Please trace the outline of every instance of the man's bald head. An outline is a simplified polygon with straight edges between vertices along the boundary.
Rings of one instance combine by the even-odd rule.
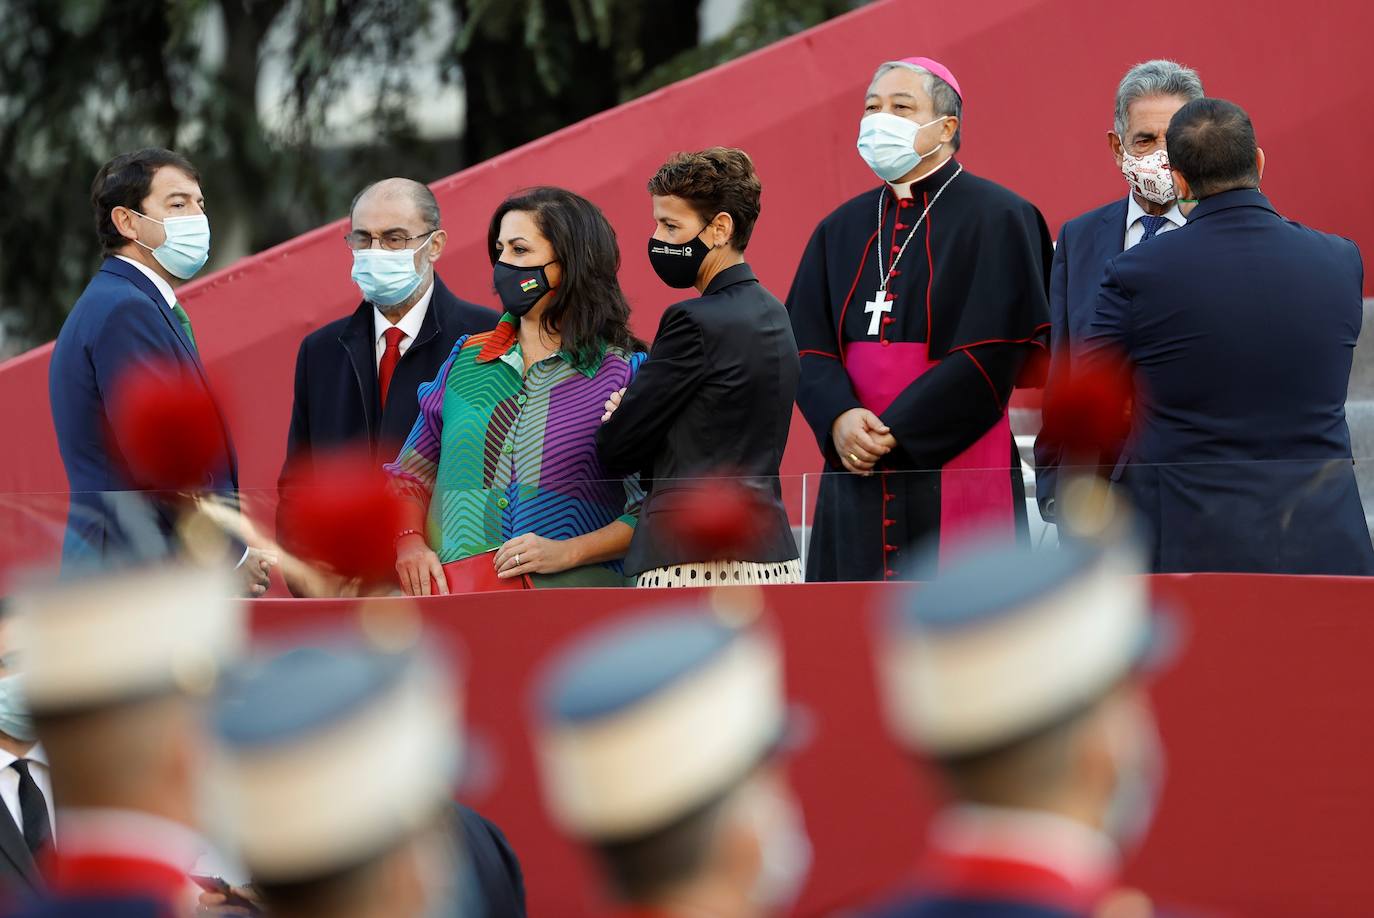
[[[427,185],[408,178],[394,177],[381,180],[367,186],[356,195],[350,208],[350,217],[356,216],[360,203],[384,203],[393,207],[399,204],[410,210],[408,217],[416,223],[416,227],[426,232],[439,229],[440,223],[440,209],[436,198]]]

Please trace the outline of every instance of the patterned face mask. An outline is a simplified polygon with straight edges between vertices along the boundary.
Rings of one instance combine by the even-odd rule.
[[[1161,149],[1141,157],[1136,157],[1123,150],[1123,157],[1121,171],[1136,193],[1147,200],[1161,205],[1170,204],[1176,199],[1176,192],[1172,178],[1167,151]]]

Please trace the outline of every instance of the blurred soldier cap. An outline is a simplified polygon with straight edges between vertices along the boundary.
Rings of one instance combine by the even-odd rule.
[[[218,744],[212,821],[257,881],[281,884],[314,880],[367,862],[434,821],[453,794],[460,753],[454,688],[435,664],[413,652],[386,653],[340,640],[250,659],[229,672],[216,699],[211,717]]]
[[[731,789],[774,751],[783,737],[787,719],[782,680],[782,658],[776,640],[761,627],[735,628],[696,606],[647,614],[594,631],[564,650],[546,670],[540,688],[536,746],[547,803],[555,820],[573,835],[603,841],[633,838],[672,824]]]
[[[927,584],[909,591],[886,623],[886,639],[878,657],[889,727],[902,743],[940,759],[983,753],[1046,729],[1092,704],[1161,648],[1160,634],[1135,546],[1124,539],[1103,544],[1084,540],[1064,544],[1057,550],[1036,552],[1004,543],[985,543],[968,551]]]
[[[11,598],[10,609],[16,620],[15,646],[22,648],[26,701],[35,714],[56,714],[86,710],[174,692],[209,696],[225,667],[243,652],[247,642],[247,612],[227,571],[193,566],[173,566],[127,570],[107,575],[93,575],[20,592]]]

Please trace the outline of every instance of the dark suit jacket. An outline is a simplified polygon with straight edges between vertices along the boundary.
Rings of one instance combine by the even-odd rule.
[[[471,808],[454,803],[455,829],[461,829],[461,840],[468,869],[460,881],[461,898],[464,908],[461,918],[525,918],[526,913],[523,874],[518,858],[499,828]]]
[[[418,413],[418,386],[433,379],[460,336],[491,330],[500,317],[494,312],[455,297],[436,274],[434,292],[418,334],[399,361],[392,378],[385,410],[380,410],[372,304],[364,300],[351,315],[334,321],[306,335],[300,346],[296,362],[294,396],[285,463],[278,484],[281,500],[278,511],[279,539],[289,546],[289,533],[280,532],[284,506],[288,501],[292,474],[302,471],[311,451],[365,444],[379,462],[392,461],[411,429]]]
[[[63,566],[101,563],[128,545],[121,528],[110,516],[104,492],[132,491],[118,442],[119,432],[109,435],[107,398],[124,373],[136,368],[165,365],[173,375],[168,385],[209,386],[205,370],[194,348],[152,281],[130,264],[108,256],[73,308],[57,338],[50,365],[49,386],[52,417],[72,496],[63,548]],[[233,493],[237,488],[237,463],[227,427],[225,431],[226,452],[207,482],[208,489]],[[165,506],[157,510],[165,534],[171,532],[171,515]]]
[[[1051,398],[1054,387],[1068,381],[1072,361],[1079,356],[1075,351],[1088,336],[1106,263],[1124,250],[1125,224],[1129,201],[1127,197],[1089,211],[1062,225],[1055,247],[1050,278],[1051,359],[1049,376],[1046,386],[1046,397]],[[1036,496],[1042,512],[1049,518],[1048,500],[1054,496],[1060,460],[1059,451],[1037,438],[1034,451],[1036,470]]]
[[[1075,913],[1046,905],[993,898],[977,899],[933,896],[913,898],[909,901],[895,903],[869,914],[867,918],[1076,918]]]
[[[773,562],[795,559],[798,553],[780,496],[779,467],[788,436],[799,373],[797,349],[785,307],[760,284],[748,264],[740,264],[719,272],[700,297],[674,304],[664,314],[647,360],[640,369],[617,411],[598,433],[597,444],[602,463],[613,476],[641,471],[649,490],[624,567],[630,575],[671,564],[701,561],[663,523],[707,476],[738,475],[762,506],[766,530],[740,561]]]
[[[23,837],[21,828],[17,826],[14,818],[6,807],[0,806],[0,908],[19,902],[42,891],[44,887],[39,871]]]
[[[1234,190],[1202,200],[1184,227],[1120,254],[1108,264],[1083,356],[1088,362],[1113,349],[1126,353],[1135,367],[1137,398],[1123,481],[1153,534],[1154,567],[1159,571],[1239,571],[1281,573],[1374,574],[1374,553],[1356,485],[1344,407],[1355,345],[1362,321],[1362,262],[1353,242],[1284,220],[1258,190]]]

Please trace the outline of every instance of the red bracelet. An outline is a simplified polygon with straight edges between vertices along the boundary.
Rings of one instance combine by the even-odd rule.
[[[405,537],[412,534],[419,535],[423,537],[424,533],[414,528],[401,531],[395,538],[393,541],[393,549],[397,546],[400,540]]]

